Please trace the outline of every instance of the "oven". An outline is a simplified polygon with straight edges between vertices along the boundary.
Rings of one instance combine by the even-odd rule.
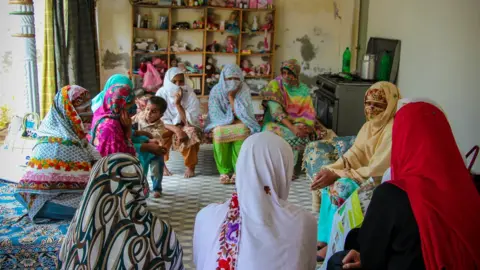
[[[326,85],[320,85],[320,87],[315,93],[315,105],[317,117],[319,120],[326,128],[331,129],[336,133],[338,128],[338,120],[337,115],[338,117],[339,102],[337,98],[335,97],[334,93],[335,89],[331,90],[324,86]]]

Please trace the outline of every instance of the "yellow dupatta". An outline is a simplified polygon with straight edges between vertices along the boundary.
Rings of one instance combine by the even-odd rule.
[[[392,135],[393,120],[396,112],[398,100],[400,99],[399,89],[393,84],[388,82],[378,82],[370,87],[368,91],[375,89],[379,89],[384,90],[388,105],[384,112],[373,119],[367,122],[363,125],[356,138],[354,145],[338,160],[333,164],[324,167],[334,172],[339,176],[343,178],[350,178],[361,184],[370,177],[381,177],[390,166]]]

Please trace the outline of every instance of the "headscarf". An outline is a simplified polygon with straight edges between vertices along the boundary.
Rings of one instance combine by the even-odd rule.
[[[231,199],[222,205],[210,205],[200,211],[196,218],[194,233],[194,261],[198,270],[222,269],[232,269],[243,270],[260,269],[264,270],[275,269],[315,269],[316,239],[311,235],[316,235],[316,220],[311,214],[299,207],[292,204],[287,201],[289,194],[294,165],[293,160],[293,153],[289,144],[280,137],[270,132],[262,132],[251,136],[243,143],[237,162],[237,175],[236,188],[238,193],[233,195]]]
[[[405,105],[396,115],[393,130],[392,160],[391,162],[393,178],[390,182],[403,190],[407,193],[419,230],[424,262],[427,270],[448,269],[480,269],[480,250],[478,246],[480,242],[480,216],[475,214],[466,215],[469,209],[475,210],[480,209],[480,198],[472,179],[463,161],[447,119],[440,109],[431,104],[420,102]]]
[[[388,104],[385,110],[373,119],[368,121],[363,125],[356,138],[353,146],[335,163],[325,167],[336,173],[338,176],[352,179],[361,184],[370,177],[380,177],[389,166],[391,153],[391,139],[393,120],[400,97],[399,89],[394,85],[388,82],[378,82],[370,87],[366,94],[383,92],[383,94],[375,96],[384,96]]]
[[[135,149],[125,135],[123,129],[119,120],[121,111],[130,106],[129,112],[132,109],[136,110],[137,109],[133,106],[135,97],[133,92],[128,85],[118,84],[110,87],[106,92],[102,106],[95,111],[92,123],[92,127],[89,140],[103,156],[114,153],[129,153],[135,156]]]
[[[175,76],[179,74],[183,74],[183,71],[176,67],[173,67],[168,70],[165,76],[163,86],[157,91],[156,96],[161,97],[166,100],[168,105],[167,109],[162,118],[163,122],[168,125],[177,125],[181,123],[181,118],[176,107],[175,100],[175,94],[180,90],[180,87],[174,84],[172,80]],[[199,127],[200,105],[199,101],[197,97],[192,88],[185,84],[181,88],[184,92],[181,104],[185,111],[187,120],[191,126]]]
[[[46,202],[64,193],[80,195],[87,184],[92,162],[102,158],[95,148],[88,143],[81,119],[71,102],[76,98],[89,91],[79,86],[73,85],[63,87],[56,95],[50,110],[44,119],[38,131],[38,138],[25,172],[17,186],[16,192],[22,197],[29,211],[30,218],[34,220],[38,212]],[[74,207],[76,205],[68,205]]]
[[[90,269],[157,269],[180,270],[184,269],[182,261],[183,251],[171,226],[147,210],[146,198],[149,191],[148,185],[138,159],[126,154],[113,154],[98,161],[92,170],[90,180],[85,190],[82,201],[71,223],[59,253],[59,269],[72,269],[76,267],[84,267]]]
[[[290,85],[285,83],[281,75],[274,80],[270,82],[267,86],[260,94],[264,101],[274,101],[281,105],[285,112],[288,116],[288,120],[292,122],[293,124],[300,123],[313,127],[316,120],[316,116],[315,109],[313,105],[313,101],[310,94],[310,89],[304,84],[298,81],[297,85]],[[300,75],[301,68],[297,60],[292,59],[282,63],[281,70],[286,69],[293,73],[296,77],[298,79]]]
[[[256,120],[253,107],[250,88],[244,81],[242,71],[236,64],[228,64],[222,70],[219,81],[212,89],[209,96],[209,104],[208,111],[209,123],[205,129],[206,132],[209,132],[216,127],[226,125],[232,124],[235,119],[228,97],[229,92],[236,90],[239,86],[238,83],[242,83],[242,89],[236,94],[235,101],[235,111],[236,115],[250,130],[252,134],[260,131],[260,127]],[[240,79],[240,81],[226,81],[226,78],[230,78],[235,77]]]
[[[96,113],[96,110],[102,106],[106,92],[112,86],[116,84],[121,84],[128,85],[132,90],[133,88],[133,83],[129,78],[128,76],[121,74],[115,74],[108,79],[102,91],[96,96],[92,99],[92,112]]]

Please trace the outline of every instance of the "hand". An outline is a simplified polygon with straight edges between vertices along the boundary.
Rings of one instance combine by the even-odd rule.
[[[345,257],[342,262],[343,264],[343,269],[358,269],[362,267],[361,263],[360,254],[360,253],[354,250],[350,250],[348,254]]]
[[[177,133],[176,131],[177,143],[179,143],[184,142],[188,140],[188,136],[187,135],[183,130],[179,129],[178,129]]]
[[[154,146],[152,146],[152,153],[157,156],[162,156],[166,154],[167,153],[167,149],[166,148],[161,146],[157,144],[154,144]]]
[[[161,146],[163,145],[163,142],[161,140],[157,139],[151,139],[147,142],[151,143]]]
[[[300,138],[305,138],[309,136],[309,133],[307,129],[301,126],[295,125],[292,131],[295,135],[296,136]]]
[[[177,105],[181,105],[181,102],[183,98],[183,89],[180,88],[178,92],[175,95],[175,104]]]
[[[136,136],[144,136],[150,138],[148,139],[153,139],[153,135],[151,133],[144,131],[136,131]]]
[[[129,113],[125,110],[122,110],[120,116],[120,122],[124,131],[124,133],[128,136],[132,135],[131,134],[132,125],[132,121],[128,114]]]
[[[311,190],[316,190],[332,185],[336,180],[340,178],[338,175],[331,171],[326,169],[324,169],[315,175],[313,183],[311,185]]]

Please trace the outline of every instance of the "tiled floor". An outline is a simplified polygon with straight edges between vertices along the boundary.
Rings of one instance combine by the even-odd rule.
[[[183,179],[184,167],[182,157],[177,153],[172,153],[172,159],[167,165],[174,174],[174,176],[164,178],[163,183],[164,194],[161,199],[148,201],[151,210],[169,222],[177,234],[184,251],[184,264],[187,269],[195,269],[192,260],[192,252],[193,230],[196,213],[201,209],[211,203],[220,203],[225,201],[233,192],[234,186],[227,186],[219,184],[218,177],[218,173],[216,169],[211,145],[203,145],[199,155],[199,164],[197,168],[197,177],[189,179]],[[309,183],[303,174],[299,180],[294,181],[290,192],[289,201],[295,204],[302,206],[307,210],[311,210],[311,194],[309,190]]]

